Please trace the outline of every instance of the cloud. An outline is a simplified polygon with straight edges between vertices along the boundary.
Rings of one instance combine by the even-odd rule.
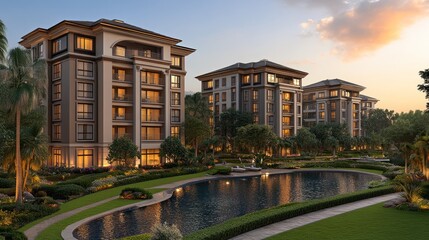
[[[335,49],[331,52],[340,55],[346,59],[354,59],[375,51],[380,48],[399,38],[403,30],[421,18],[428,16],[429,0],[372,0],[350,1],[328,0],[318,1],[304,0],[300,1],[296,0],[284,0],[287,2],[295,4],[300,4],[307,7],[324,7],[329,10],[331,15],[316,21],[307,21],[300,24],[304,32],[316,31],[322,39],[326,39],[335,42]],[[338,7],[333,6],[337,4]]]

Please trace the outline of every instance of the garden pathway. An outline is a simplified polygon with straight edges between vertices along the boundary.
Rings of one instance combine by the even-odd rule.
[[[250,231],[230,239],[233,240],[258,240],[267,238],[283,232],[315,222],[324,219],[361,208],[369,206],[396,198],[400,196],[400,193],[395,193],[372,198],[358,201],[326,209],[313,212],[272,224]]]

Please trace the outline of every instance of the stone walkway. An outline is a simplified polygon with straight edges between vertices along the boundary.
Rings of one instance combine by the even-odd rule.
[[[369,206],[396,198],[401,195],[398,193],[390,194],[372,198],[350,203],[306,214],[262,227],[245,233],[230,239],[233,240],[259,240],[299,227],[324,219],[344,213]]]

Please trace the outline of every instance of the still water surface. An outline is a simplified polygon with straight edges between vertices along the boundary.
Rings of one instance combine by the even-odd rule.
[[[310,171],[255,177],[214,180],[192,184],[176,190],[170,199],[160,203],[143,208],[114,213],[92,221],[77,228],[73,234],[77,239],[113,239],[150,232],[150,227],[159,222],[166,222],[170,224],[176,224],[183,235],[224,221],[231,218],[239,216],[262,209],[287,203],[327,197],[359,190],[367,188],[368,183],[373,180],[380,180],[378,176],[369,174],[350,172],[320,171]]]

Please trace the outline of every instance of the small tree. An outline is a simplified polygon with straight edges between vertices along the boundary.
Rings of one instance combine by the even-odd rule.
[[[240,145],[246,148],[252,152],[257,154],[260,153],[265,153],[268,147],[272,147],[276,141],[277,137],[270,127],[265,125],[254,124],[250,124],[243,127],[238,128],[236,140]]]
[[[114,139],[114,141],[109,146],[109,152],[107,158],[108,162],[111,164],[114,162],[118,162],[118,164],[123,165],[131,165],[136,157],[140,159],[140,152],[138,151],[138,147],[134,144],[130,138],[126,136],[125,136]]]
[[[187,151],[178,138],[169,136],[163,142],[160,147],[160,154],[161,156],[173,161],[175,163],[179,163],[179,161],[183,161],[186,160],[187,155]]]

